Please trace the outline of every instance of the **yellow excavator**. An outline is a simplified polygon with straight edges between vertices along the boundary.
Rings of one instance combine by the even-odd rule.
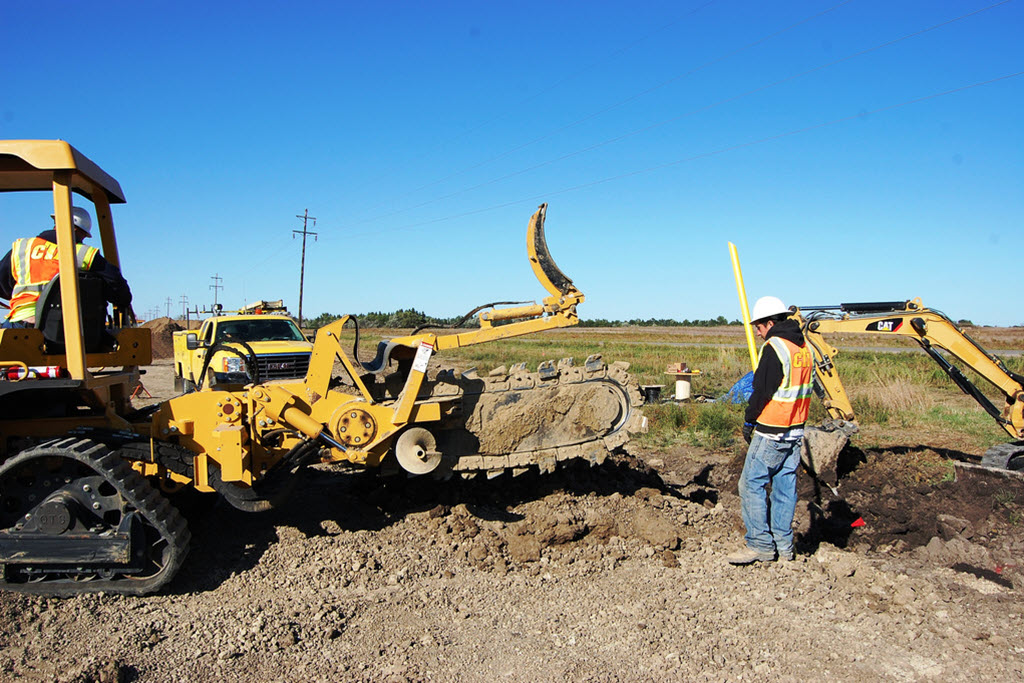
[[[476,327],[419,331],[380,343],[372,359],[360,360],[357,321],[349,315],[317,331],[307,376],[297,380],[263,381],[253,354],[242,344],[224,344],[223,350],[241,357],[250,378],[245,384],[217,384],[135,411],[129,393],[152,358],[149,329],[137,327],[130,309],[108,311],[76,269],[71,211],[73,196],[93,203],[106,260],[120,266],[110,205],[125,202],[119,183],[63,140],[0,141],[0,191],[48,191],[53,193],[60,272],[59,281],[39,298],[36,327],[0,329],[0,425],[0,588],[57,597],[98,591],[140,595],[158,590],[174,576],[187,555],[190,536],[185,519],[171,503],[174,494],[187,489],[220,495],[236,508],[255,512],[273,508],[289,494],[299,470],[311,464],[392,469],[436,477],[519,474],[533,468],[551,472],[561,460],[582,459],[598,464],[645,426],[640,389],[623,363],[606,364],[597,354],[576,365],[571,359],[545,361],[533,372],[520,363],[482,375],[438,369],[433,357],[448,350],[576,324],[584,296],[556,266],[545,243],[545,204],[529,220],[526,245],[533,272],[548,294],[537,304],[490,303],[466,314]],[[347,349],[343,328],[356,325],[355,342]]]
[[[983,466],[1024,471],[1024,401],[1024,377],[1008,369],[1003,361],[986,350],[942,312],[924,306],[919,298],[903,301],[841,304],[837,306],[802,307],[794,309],[793,317],[798,321],[814,357],[815,390],[833,423],[842,427],[856,423],[853,407],[840,379],[835,361],[838,350],[827,341],[826,335],[833,333],[862,333],[909,338],[917,342],[959,388],[974,399],[1014,441],[989,448],[982,460]],[[969,377],[942,352],[973,371],[999,391],[1004,400],[1003,407],[996,406]]]

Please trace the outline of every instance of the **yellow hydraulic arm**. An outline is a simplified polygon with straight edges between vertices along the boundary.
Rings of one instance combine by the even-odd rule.
[[[330,449],[332,460],[375,465],[393,445],[397,436],[412,425],[439,421],[455,400],[425,400],[421,393],[430,358],[436,352],[578,324],[577,306],[584,301],[584,294],[559,270],[548,251],[544,234],[545,203],[530,218],[527,234],[528,255],[535,275],[548,294],[540,303],[499,308],[494,303],[473,311],[479,327],[445,333],[439,330],[418,332],[379,343],[374,360],[361,362],[354,346],[350,352],[341,345],[342,330],[353,318],[348,315],[318,330],[305,380],[292,383],[273,382],[243,389],[233,396],[223,391],[206,391],[186,395],[168,402],[154,418],[154,433],[178,434],[182,444],[219,462],[222,480],[250,484],[257,465],[273,466],[279,456],[240,434],[242,413],[254,416],[257,434],[285,426]],[[383,399],[371,389],[374,376],[384,373],[394,361],[404,384],[396,397]],[[354,396],[330,390],[335,361],[340,361],[358,393]],[[289,434],[274,452],[293,446],[294,437]],[[242,463],[250,446],[260,462]],[[236,437],[237,443],[226,443]]]
[[[988,352],[941,312],[924,307],[920,299],[899,302],[859,303],[828,307],[811,307],[797,309],[793,317],[799,322],[815,359],[816,388],[830,417],[854,421],[853,408],[840,380],[833,358],[839,351],[826,341],[822,334],[837,332],[850,332],[909,337],[917,342],[962,390],[976,400],[1013,439],[1024,439],[1024,377],[1009,370],[1001,360]],[[939,349],[944,350],[999,389],[1006,403],[1000,411],[965,374],[940,353]]]

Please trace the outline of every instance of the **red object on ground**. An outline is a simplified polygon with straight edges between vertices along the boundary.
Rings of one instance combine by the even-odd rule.
[[[857,517],[859,518],[852,522],[850,526],[854,528],[866,526],[866,523],[862,517]]]

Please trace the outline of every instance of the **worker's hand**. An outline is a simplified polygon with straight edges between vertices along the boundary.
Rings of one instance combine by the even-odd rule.
[[[750,445],[754,428],[754,424],[748,422],[744,423],[742,431],[744,440]]]

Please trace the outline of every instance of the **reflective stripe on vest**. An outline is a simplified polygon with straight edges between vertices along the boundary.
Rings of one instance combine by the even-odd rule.
[[[783,367],[783,379],[778,388],[759,416],[757,422],[766,426],[786,428],[802,425],[807,419],[813,389],[812,384],[812,356],[806,346],[800,346],[778,337],[772,337],[767,341],[775,351]],[[764,346],[760,352],[763,356]]]
[[[57,245],[40,237],[17,239],[12,246],[11,265],[15,283],[10,301],[9,320],[13,322],[28,320],[34,317],[39,296],[46,285],[59,272],[58,251]],[[76,247],[76,264],[79,270],[89,270],[98,252],[97,248],[78,243]]]

